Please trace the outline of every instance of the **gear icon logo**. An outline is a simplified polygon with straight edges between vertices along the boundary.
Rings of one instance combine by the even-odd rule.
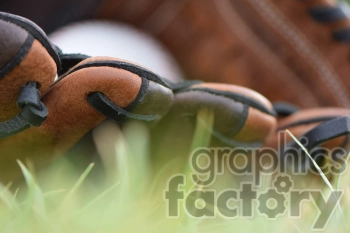
[[[258,209],[260,213],[261,214],[266,215],[268,219],[275,219],[280,215],[281,215],[285,212],[286,208],[286,199],[284,195],[284,194],[279,193],[273,188],[269,188],[268,191],[260,195],[258,199],[259,203]],[[270,202],[274,202],[272,208]]]
[[[276,189],[278,193],[288,193],[293,186],[294,185],[293,182],[289,176],[285,175],[283,176],[278,176],[275,180],[273,184]]]

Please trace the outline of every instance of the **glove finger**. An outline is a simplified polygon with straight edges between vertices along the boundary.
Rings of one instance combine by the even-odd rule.
[[[259,147],[275,129],[276,123],[273,107],[269,101],[259,94],[249,89],[233,85],[210,83],[192,84],[187,87],[179,88],[175,90],[175,95],[174,102],[169,112],[156,127],[153,134],[153,154],[161,164],[174,158],[179,158],[188,159],[189,152],[195,129],[197,112],[202,108],[210,108],[214,115],[214,121],[210,146],[233,147]]]
[[[54,47],[49,41],[43,31],[33,23],[23,18],[6,13],[0,12],[0,49],[1,53],[0,62],[0,89],[2,96],[0,99],[0,137],[5,137],[23,130],[33,124],[26,121],[25,113],[18,115],[23,110],[26,105],[31,105],[38,108],[40,107],[40,95],[45,93],[53,82],[59,65],[59,58]],[[33,83],[32,87],[27,87],[22,90],[22,87],[29,83]],[[10,125],[17,125],[17,129],[9,130]],[[39,88],[39,92],[35,89]]]
[[[152,123],[160,119],[167,111],[173,99],[172,91],[157,75],[136,65],[115,59],[102,57],[86,59],[72,69],[51,88],[42,99],[43,103],[48,107],[49,113],[44,123],[39,128],[31,128],[23,132],[0,141],[1,148],[0,153],[4,162],[0,164],[0,177],[9,180],[19,175],[15,160],[29,158],[35,162],[36,167],[44,166],[53,159],[55,153],[64,153],[81,139],[89,131],[108,117],[118,122],[123,122],[128,119],[133,119]]]

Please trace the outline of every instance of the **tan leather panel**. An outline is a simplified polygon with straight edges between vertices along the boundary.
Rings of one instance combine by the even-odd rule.
[[[271,134],[275,132],[277,121],[276,123],[276,118],[272,116],[265,113],[263,113],[258,110],[253,108],[249,108],[248,116],[245,124],[241,131],[234,137],[234,140],[242,141],[247,142],[253,142],[257,141],[264,142]]]
[[[42,94],[49,88],[55,78],[57,69],[54,61],[38,40],[34,40],[33,44],[31,48],[20,64],[7,75],[2,79],[0,81],[0,91],[1,95],[0,102],[0,108],[1,112],[0,117],[0,121],[8,120],[21,111],[16,105],[16,101],[18,97],[21,87],[31,81],[35,81],[40,83],[40,90]]]
[[[50,131],[58,131],[53,135],[58,135],[62,132],[66,132],[73,129],[84,134],[84,131],[91,129],[97,123],[95,118],[101,118],[99,113],[87,102],[87,95],[94,92],[102,92],[112,101],[118,106],[122,108],[126,107],[134,101],[140,89],[142,81],[140,77],[125,70],[108,67],[89,67],[77,71],[69,75],[53,86],[43,98],[43,101],[51,111],[47,119],[42,126],[43,128],[50,127]],[[64,109],[66,111],[60,111]]]

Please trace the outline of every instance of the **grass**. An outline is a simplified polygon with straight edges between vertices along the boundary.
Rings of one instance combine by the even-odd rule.
[[[106,178],[97,182],[90,173],[95,169],[94,164],[90,164],[84,172],[78,172],[72,164],[64,158],[60,159],[43,171],[35,173],[30,163],[26,165],[18,161],[24,175],[26,185],[17,187],[10,185],[0,185],[0,233],[25,233],[63,232],[67,233],[112,232],[150,232],[155,233],[172,232],[176,233],[213,232],[311,232],[310,228],[317,212],[313,203],[304,203],[302,218],[292,219],[285,215],[275,220],[268,220],[256,213],[255,217],[251,219],[240,217],[236,219],[228,220],[222,218],[210,219],[194,219],[182,213],[180,219],[170,219],[165,216],[165,202],[162,197],[166,179],[172,175],[167,168],[172,167],[172,160],[165,164],[162,169],[153,174],[149,157],[149,132],[145,126],[138,124],[130,124],[121,131],[116,125],[109,123],[95,132],[95,140],[106,168]],[[350,211],[347,207],[350,202],[350,175],[346,172],[327,185],[318,178],[318,187],[329,193],[331,188],[344,189],[345,195],[341,202],[342,211],[337,210],[327,228],[326,232],[349,232],[345,223],[349,219]],[[210,135],[207,129],[213,123],[213,116],[209,111],[204,110],[198,115],[196,132],[192,144],[192,148],[209,145]],[[233,181],[232,177],[226,178],[223,182],[229,188]],[[271,177],[265,177],[263,182],[267,188],[271,183]],[[178,170],[186,174],[190,172],[187,165]],[[309,187],[309,180],[300,180],[302,186]]]

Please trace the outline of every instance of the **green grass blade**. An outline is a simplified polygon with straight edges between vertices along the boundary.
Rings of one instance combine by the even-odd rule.
[[[32,175],[26,167],[21,161],[17,160],[17,162],[19,165],[21,169],[25,179],[27,185],[29,189],[29,200],[31,201],[31,205],[34,210],[43,217],[46,216],[46,208],[44,195],[40,187],[37,183],[34,176]]]
[[[66,197],[66,198],[70,198],[78,189],[82,184],[91,171],[94,166],[94,163],[91,163],[85,170],[78,179],[70,190]]]
[[[286,131],[289,135],[302,149],[307,155],[309,157],[313,164],[314,165],[321,176],[323,180],[328,187],[332,192],[334,192],[334,188],[332,186],[330,182],[325,175],[314,159],[312,157],[307,150],[299,141],[289,130],[286,130]]]

